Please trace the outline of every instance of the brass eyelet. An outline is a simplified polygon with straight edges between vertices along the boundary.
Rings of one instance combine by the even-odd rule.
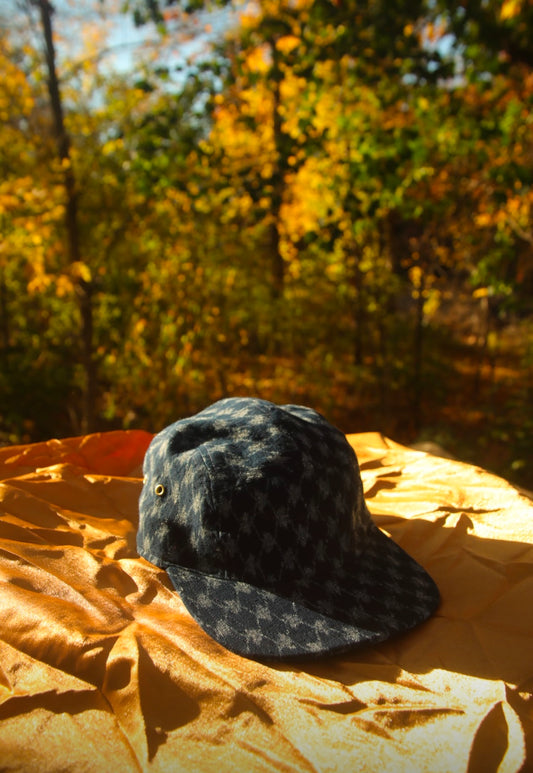
[[[159,483],[155,485],[155,487],[154,491],[155,495],[160,497],[164,495],[166,490],[164,485]]]

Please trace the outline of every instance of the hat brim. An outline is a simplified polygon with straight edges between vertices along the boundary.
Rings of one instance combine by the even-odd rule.
[[[241,581],[206,574],[177,565],[167,565],[166,571],[190,614],[210,636],[229,650],[250,658],[284,658],[333,654],[382,641],[410,629],[426,620],[438,607],[440,596],[436,584],[426,571],[396,543],[372,524],[362,553],[353,557],[353,565],[327,578],[274,592]]]

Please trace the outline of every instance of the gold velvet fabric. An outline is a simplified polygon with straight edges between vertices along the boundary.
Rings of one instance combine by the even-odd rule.
[[[188,614],[164,572],[137,556],[135,545],[142,458],[152,436],[140,431],[110,433],[0,449],[0,770],[45,773],[170,771],[324,773],[328,772],[401,773],[512,773],[533,770],[533,502],[507,483],[475,467],[408,449],[374,433],[348,436],[360,460],[367,501],[376,522],[432,574],[442,593],[442,605],[429,621],[405,635],[373,647],[314,661],[254,662],[227,651],[208,637]]]

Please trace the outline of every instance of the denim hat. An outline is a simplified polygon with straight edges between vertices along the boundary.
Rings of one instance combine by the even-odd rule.
[[[137,544],[140,555],[165,570],[191,615],[212,638],[236,653],[255,658],[276,658],[333,653],[380,641],[415,626],[430,616],[439,603],[439,590],[424,569],[375,525],[365,503],[356,455],[343,434],[310,407],[276,404],[256,398],[227,398],[191,417],[175,422],[155,436],[146,452]]]

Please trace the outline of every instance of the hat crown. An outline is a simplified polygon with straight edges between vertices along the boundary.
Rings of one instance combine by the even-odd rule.
[[[286,585],[328,577],[333,566],[341,570],[344,561],[353,562],[354,553],[362,546],[370,517],[365,505],[356,457],[344,435],[313,410],[302,406],[277,406],[266,401],[249,398],[229,398],[218,402],[191,418],[178,421],[157,435],[145,456],[145,482],[141,496],[138,541],[140,553],[159,566],[180,565],[216,576],[239,580],[278,591]]]

